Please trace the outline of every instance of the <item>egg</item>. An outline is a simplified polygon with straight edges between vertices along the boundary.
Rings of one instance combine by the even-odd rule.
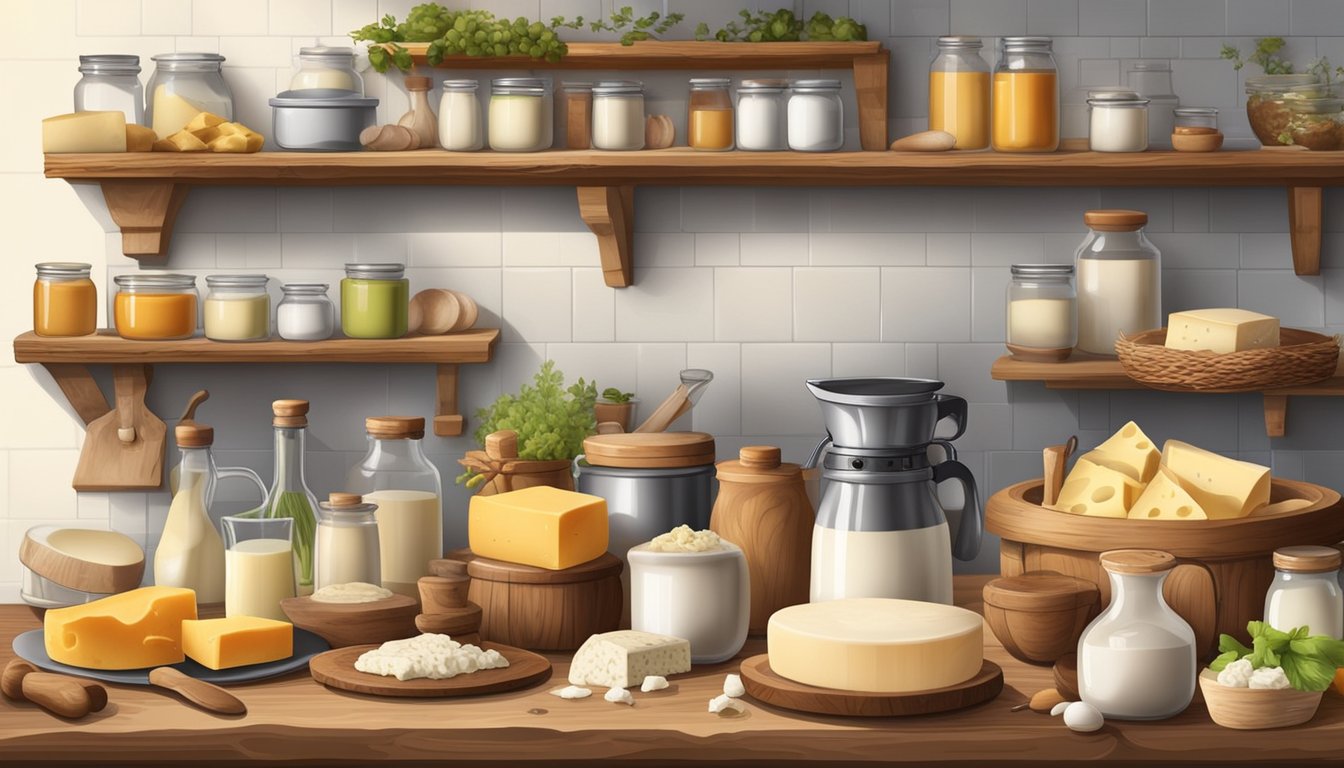
[[[1091,732],[1100,729],[1104,724],[1104,719],[1101,713],[1093,706],[1085,702],[1075,702],[1068,705],[1063,714],[1064,721],[1067,727],[1076,732]]]

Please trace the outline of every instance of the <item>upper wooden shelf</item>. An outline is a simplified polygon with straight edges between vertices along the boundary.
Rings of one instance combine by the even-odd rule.
[[[524,56],[494,57],[448,56],[439,64],[439,68],[483,70],[533,69],[546,70],[683,70],[709,69],[740,70],[765,69],[841,69],[851,67],[856,59],[889,55],[878,41],[834,42],[789,42],[763,43],[700,41],[640,41],[627,46],[619,43],[585,42],[567,42],[568,54],[555,63]],[[426,64],[427,43],[402,43],[417,64]]]

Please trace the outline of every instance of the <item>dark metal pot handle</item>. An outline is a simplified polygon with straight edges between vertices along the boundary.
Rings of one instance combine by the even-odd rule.
[[[941,483],[948,480],[955,480],[961,483],[965,498],[965,505],[961,514],[959,527],[952,548],[953,554],[958,560],[965,561],[974,560],[979,553],[983,537],[984,521],[984,510],[979,501],[977,485],[970,469],[958,461],[948,460],[932,466],[934,483]]]

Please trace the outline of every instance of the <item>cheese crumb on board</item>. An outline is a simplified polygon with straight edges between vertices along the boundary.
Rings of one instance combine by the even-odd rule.
[[[728,696],[736,698],[746,694],[746,690],[739,674],[728,674],[725,678],[723,686],[723,693]]]
[[[339,604],[356,604],[372,602],[392,597],[393,592],[380,586],[362,582],[351,582],[351,583],[327,585],[317,590],[311,595],[311,599],[316,602]]]
[[[695,531],[688,526],[683,524],[666,533],[658,535],[645,545],[646,550],[656,552],[676,552],[685,553],[715,551],[725,549],[722,539],[714,532],[710,530]]]
[[[509,661],[495,650],[484,650],[474,645],[463,645],[442,634],[423,634],[413,638],[385,642],[379,648],[365,652],[356,661],[354,666],[357,671],[384,676],[392,676],[401,681],[420,678],[445,679],[482,670],[509,667]]]
[[[627,689],[618,687],[612,687],[604,694],[604,698],[607,702],[624,704],[630,706],[634,706],[634,700],[632,695]]]
[[[708,712],[718,714],[728,711],[737,713],[741,713],[745,711],[745,705],[736,699],[731,697],[726,694],[721,695],[709,700],[708,708]]]
[[[591,636],[576,652],[569,673],[569,681],[576,685],[594,685],[629,688],[650,675],[668,675],[691,671],[690,643],[684,639],[632,630],[620,630]]]
[[[649,675],[644,678],[641,687],[641,692],[647,693],[668,688],[670,684],[665,677],[657,675]]]
[[[589,689],[573,685],[550,691],[551,694],[563,699],[570,700],[576,700],[589,697],[593,693]]]

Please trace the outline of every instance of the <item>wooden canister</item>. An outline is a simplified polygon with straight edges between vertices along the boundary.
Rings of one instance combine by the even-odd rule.
[[[765,446],[747,446],[740,450],[739,459],[720,462],[717,466],[719,490],[710,521],[711,530],[743,549],[749,568],[751,600],[749,630],[752,634],[764,634],[770,616],[781,608],[809,602],[811,544],[816,515],[808,498],[800,465],[781,462],[780,448]]]

